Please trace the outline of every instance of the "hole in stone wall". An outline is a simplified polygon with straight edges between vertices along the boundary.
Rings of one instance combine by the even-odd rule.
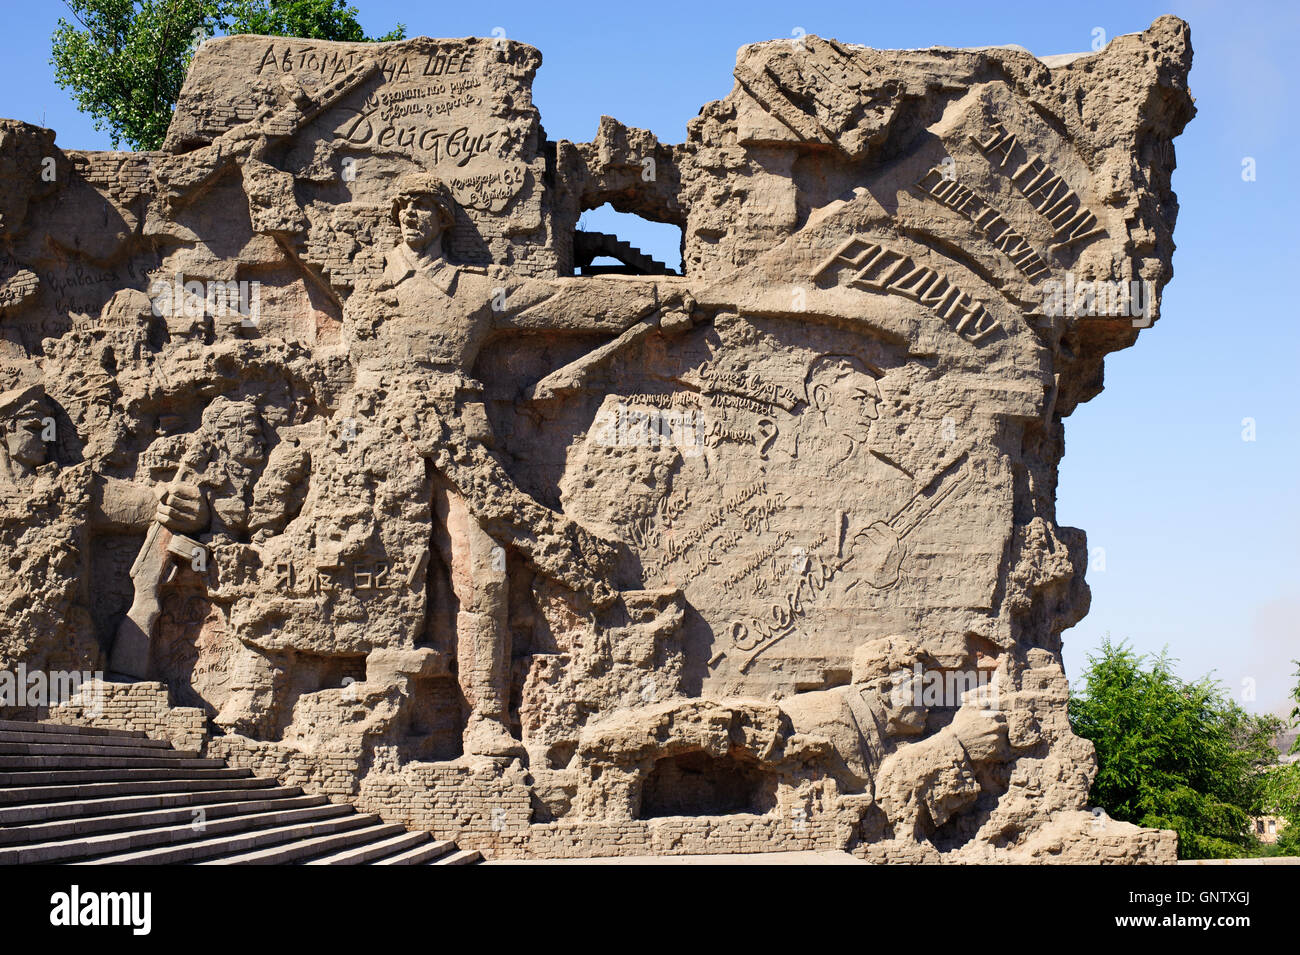
[[[655,222],[631,213],[619,213],[607,203],[597,208],[583,213],[574,236],[574,257],[575,275],[617,274],[640,275],[681,274],[682,228],[672,224]]]
[[[398,744],[400,756],[405,760],[438,761],[457,759],[463,753],[462,740],[464,723],[460,690],[456,679],[451,676],[419,678],[414,681],[414,690],[408,704],[409,722]]]
[[[550,746],[546,753],[548,768],[555,769],[565,769],[571,765],[577,750],[577,743],[573,741],[562,741]]]
[[[267,652],[267,657],[274,671],[272,696],[282,702],[273,708],[273,731],[268,741],[281,741],[287,729],[294,724],[299,715],[295,710],[300,704],[305,707],[309,720],[316,706],[332,707],[334,703],[321,703],[316,695],[326,691],[337,691],[354,682],[363,682],[366,678],[365,654],[322,654],[299,649]]]
[[[760,769],[756,762],[731,755],[717,758],[700,750],[660,759],[643,784],[640,816],[644,819],[667,816],[704,816],[766,812],[774,803],[774,780]]]
[[[90,543],[90,592],[96,596],[90,603],[92,618],[99,641],[106,652],[111,649],[119,625],[131,606],[134,595],[132,581],[129,575],[130,569],[145,539],[145,534],[94,534]]]

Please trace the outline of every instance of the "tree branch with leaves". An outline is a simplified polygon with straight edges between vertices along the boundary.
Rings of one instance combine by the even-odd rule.
[[[71,90],[80,109],[93,117],[95,129],[108,130],[115,149],[123,142],[136,149],[156,149],[161,146],[194,53],[203,40],[219,33],[232,35],[240,33],[359,42],[382,42],[405,38],[405,27],[400,24],[381,37],[369,38],[357,20],[358,9],[342,0],[64,0],[72,20],[61,18],[52,39],[52,63],[58,85]]]

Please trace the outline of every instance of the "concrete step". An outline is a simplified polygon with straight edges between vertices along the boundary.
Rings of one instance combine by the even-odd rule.
[[[142,739],[147,738],[143,731],[109,728],[9,720],[0,719],[0,731],[59,733],[103,737],[116,737]]]
[[[222,777],[203,775],[196,778],[174,777],[155,779],[144,773],[140,777],[130,776],[124,781],[24,786],[0,789],[0,807],[18,807],[45,802],[54,803],[97,798],[173,792],[197,792],[213,790],[234,790],[278,787],[278,780],[252,776],[249,770],[239,770],[237,775]]]
[[[576,265],[586,274],[599,274],[610,271],[619,272],[621,267],[596,266],[592,264],[596,258],[605,257],[613,258],[622,263],[624,267],[649,275],[658,274],[670,274],[666,264],[654,259],[626,241],[619,239],[616,235],[582,230],[574,234],[574,256]]]
[[[638,248],[633,246],[625,240],[620,240],[612,244],[612,249],[622,254],[614,256],[627,264],[649,270],[654,269],[665,270],[667,265],[644,253]]]
[[[223,759],[204,759],[135,732],[0,720],[0,865],[54,863],[91,864],[312,864],[316,865],[399,864],[471,864],[482,860],[478,851],[457,851],[456,845],[358,811],[353,807],[252,775],[251,770],[227,767]]]
[[[183,861],[191,857],[183,844],[210,841],[216,837],[253,838],[258,831],[272,831],[280,828],[307,825],[355,813],[351,806],[328,804],[282,811],[272,811],[245,816],[207,821],[201,832],[188,824],[103,834],[0,849],[0,865],[36,863],[67,862],[114,854],[134,854],[141,850],[158,848],[159,862]],[[177,860],[161,858],[171,848],[177,849]]]
[[[166,765],[161,767],[136,769],[130,768],[65,769],[41,771],[12,772],[0,771],[0,789],[19,787],[67,784],[78,785],[97,783],[140,780],[197,779],[226,779],[248,777],[253,775],[249,769],[223,767],[219,761],[215,761],[217,768],[191,768],[183,766]]]
[[[139,757],[168,759],[181,758],[193,759],[200,757],[196,751],[175,750],[169,747],[156,748],[120,745],[123,741],[117,741],[118,745],[103,745],[81,742],[12,742],[0,741],[0,765],[5,764],[11,756],[70,756],[105,757],[120,759]]]
[[[40,743],[63,744],[86,744],[94,746],[106,746],[131,748],[170,749],[171,745],[168,741],[139,737],[121,737],[106,735],[91,735],[68,732],[64,733],[0,730],[0,743]]]
[[[164,827],[202,824],[204,832],[213,821],[243,815],[249,815],[325,805],[329,802],[325,797],[301,795],[292,797],[239,800],[129,812],[95,815],[0,828],[0,847],[71,839],[101,833],[143,830]]]
[[[190,754],[181,754],[176,757],[165,756],[143,757],[99,756],[83,756],[67,754],[43,756],[0,755],[0,770],[11,771],[25,769],[35,770],[46,769],[146,769],[158,767],[210,768],[224,766],[223,761],[198,758]]]
[[[379,865],[409,865],[426,864],[450,853],[456,851],[456,844],[448,840],[432,840],[412,849],[375,860],[372,864]]]
[[[234,865],[254,865],[287,864],[306,861],[322,854],[333,854],[343,850],[366,846],[378,841],[382,841],[404,832],[403,826],[384,824],[377,816],[365,815],[357,817],[369,820],[365,826],[344,832],[329,833],[316,837],[259,849],[253,851],[212,860],[205,864]]]
[[[84,817],[91,817],[185,806],[200,806],[214,803],[258,800],[281,799],[302,795],[300,787],[280,787],[272,785],[202,789],[213,784],[204,783],[189,791],[164,783],[164,788],[137,794],[115,794],[96,797],[92,793],[81,799],[79,794],[94,787],[70,787],[68,791],[55,793],[54,798],[10,806],[0,806],[0,826],[12,826]],[[257,781],[274,784],[274,780]]]
[[[423,864],[442,865],[471,865],[482,861],[482,854],[477,850],[460,850]]]
[[[311,865],[357,865],[367,863],[389,855],[413,849],[430,841],[428,832],[410,832],[399,826],[387,826],[391,830],[395,830],[389,838],[373,839],[350,848],[308,859],[304,864]]]
[[[193,863],[225,856],[250,853],[258,849],[308,840],[371,826],[377,822],[377,817],[358,814],[351,806],[331,806],[338,811],[332,817],[267,828],[247,828],[242,832],[194,841],[178,845],[147,848],[83,860],[76,864],[100,865],[123,864],[164,864]]]

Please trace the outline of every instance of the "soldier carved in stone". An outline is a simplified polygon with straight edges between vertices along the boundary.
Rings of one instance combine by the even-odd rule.
[[[483,401],[483,384],[468,376],[488,335],[509,327],[521,311],[552,296],[555,290],[544,282],[512,283],[502,271],[492,278],[485,269],[455,265],[446,258],[445,240],[455,220],[454,201],[445,183],[428,174],[411,174],[398,181],[390,212],[402,239],[388,254],[374,301],[363,294],[350,301],[358,335],[349,345],[359,364],[358,381],[393,383],[403,406],[392,411],[422,414],[426,430],[412,437],[435,465],[435,540],[450,577],[455,608],[455,639],[459,684],[469,710],[463,741],[465,755],[504,756],[524,751],[510,732],[508,706],[511,655],[506,551],[497,537],[523,548],[525,557],[542,558],[542,547],[530,548],[534,530],[526,516],[554,523],[561,532],[552,536],[570,549],[570,559],[551,560],[545,567],[591,600],[608,602],[611,593],[583,569],[603,548],[596,538],[540,507],[517,488],[492,456],[493,437]],[[497,485],[523,514],[523,534],[501,534],[483,510],[480,479],[458,461],[469,453],[477,466],[497,469]]]

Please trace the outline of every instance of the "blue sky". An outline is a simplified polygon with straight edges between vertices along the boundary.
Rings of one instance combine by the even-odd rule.
[[[1098,27],[1109,37],[1143,29],[1164,12],[1189,21],[1195,54],[1191,83],[1199,114],[1176,144],[1179,165],[1173,181],[1180,201],[1174,280],[1165,291],[1163,319],[1132,348],[1107,359],[1105,392],[1068,418],[1058,508],[1060,522],[1087,529],[1093,554],[1091,614],[1066,635],[1066,666],[1072,679],[1107,633],[1149,653],[1168,647],[1189,679],[1213,671],[1251,710],[1281,707],[1300,651],[1300,508],[1296,493],[1300,451],[1300,298],[1289,288],[1299,271],[1295,50],[1300,42],[1300,5],[1288,2],[909,3],[598,3],[478,3],[455,7],[398,0],[353,0],[372,35],[403,21],[412,35],[493,36],[495,28],[541,49],[545,58],[533,91],[550,139],[590,140],[603,113],[677,143],[703,103],[727,95],[737,47],[802,31],[882,48],[1019,44],[1040,55],[1089,50]],[[48,42],[64,4],[3,0],[6,54],[0,61],[0,115],[52,126],[64,148],[108,148],[109,143],[53,81]],[[677,261],[676,239],[661,230],[618,231],[662,260]],[[1256,181],[1242,181],[1242,161],[1255,159]],[[1246,418],[1254,421],[1255,441],[1242,440]],[[583,225],[601,228],[599,209]],[[1254,680],[1255,700],[1242,691]]]

